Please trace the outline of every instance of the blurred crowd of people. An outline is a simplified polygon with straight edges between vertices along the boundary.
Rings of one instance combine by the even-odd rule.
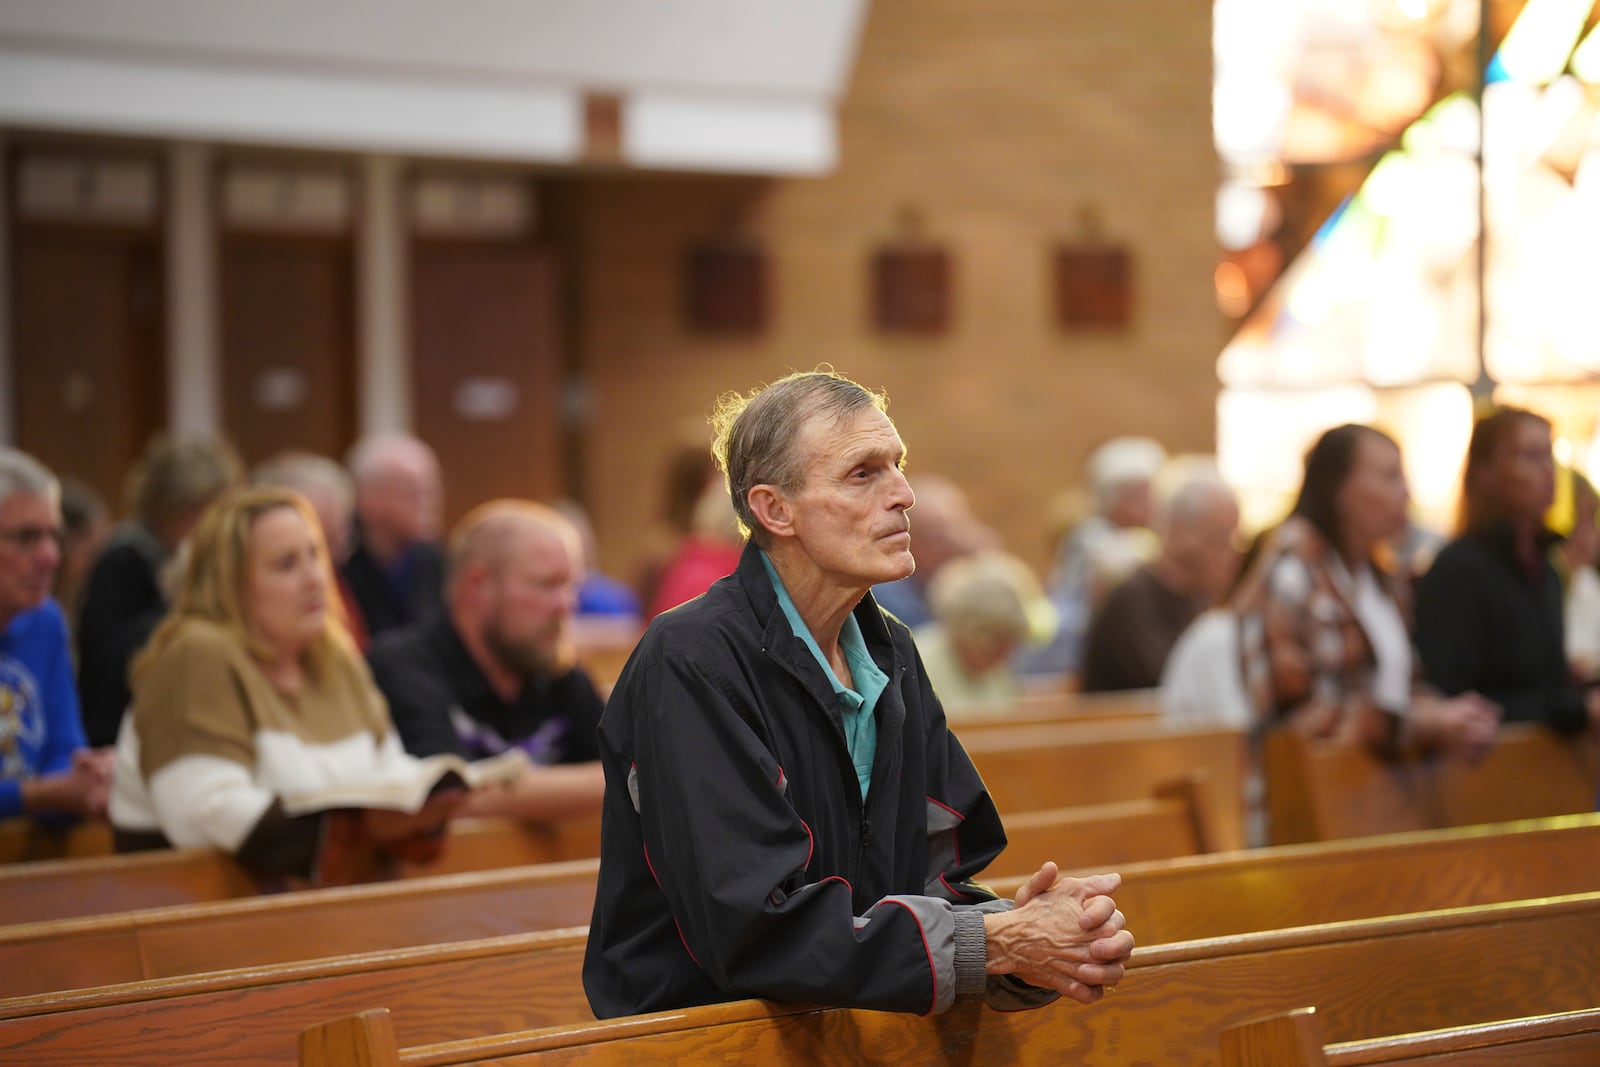
[[[91,492],[14,450],[0,449],[0,815],[52,820],[110,816],[121,848],[200,844],[227,850],[268,876],[316,881],[328,841],[358,841],[389,856],[429,856],[458,814],[554,819],[595,814],[604,794],[595,741],[606,679],[591,678],[575,655],[574,620],[611,619],[631,634],[736,569],[743,537],[725,482],[704,446],[669,456],[661,523],[631,581],[599,572],[595,532],[574,502],[489,501],[443,531],[444,478],[431,448],[411,436],[362,439],[344,460],[287,452],[246,473],[226,444],[157,439],[132,473],[122,520]],[[1036,575],[948,477],[912,472],[914,575],[874,589],[877,602],[913,629],[923,666],[949,717],[1006,715],[1033,689],[1157,690],[1170,720],[1218,720],[1253,732],[1280,727],[1389,754],[1438,750],[1471,758],[1492,747],[1500,722],[1533,720],[1567,733],[1600,726],[1600,540],[1594,487],[1578,472],[1556,467],[1549,423],[1533,412],[1501,407],[1477,422],[1465,464],[1457,529],[1429,536],[1413,523],[1400,446],[1376,427],[1331,428],[1307,453],[1301,490],[1289,515],[1245,544],[1237,499],[1208,456],[1170,455],[1150,438],[1116,437],[1091,453],[1047,575]],[[384,781],[416,773],[418,759],[449,753],[471,761],[516,750],[528,757],[520,778],[474,791],[449,776],[417,812],[370,808],[302,811],[293,799],[355,780]]]

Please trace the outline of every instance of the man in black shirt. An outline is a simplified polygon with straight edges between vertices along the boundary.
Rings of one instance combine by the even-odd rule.
[[[552,819],[595,814],[605,790],[595,734],[603,703],[588,675],[574,665],[568,628],[577,601],[577,535],[569,523],[553,510],[531,502],[502,500],[480,506],[460,521],[449,542],[443,611],[376,639],[368,656],[406,749],[419,757],[449,751],[473,760],[520,747],[535,765],[514,784],[473,794],[469,813]]]
[[[418,622],[439,607],[443,561],[438,543],[443,489],[438,461],[432,449],[420,440],[403,434],[364,438],[352,449],[347,463],[354,486],[355,518],[350,555],[339,563],[340,573],[362,617],[362,626],[372,636]]]

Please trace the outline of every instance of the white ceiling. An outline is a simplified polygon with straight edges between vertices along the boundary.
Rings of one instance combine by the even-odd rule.
[[[587,92],[615,93],[623,99],[623,161],[645,167],[814,173],[830,168],[836,151],[832,108],[846,87],[867,0],[274,0],[269,4],[219,0],[6,0],[0,7],[0,123],[213,139],[562,162],[575,162],[582,152],[582,99]]]

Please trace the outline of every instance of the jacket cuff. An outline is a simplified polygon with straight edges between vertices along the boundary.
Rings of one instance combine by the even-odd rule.
[[[986,964],[987,960],[986,938],[984,928],[984,913],[972,908],[956,908],[952,910],[954,922],[954,954],[955,990],[957,997],[984,993],[987,982]]]

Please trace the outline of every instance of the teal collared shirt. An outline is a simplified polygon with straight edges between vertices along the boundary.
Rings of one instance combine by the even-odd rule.
[[[875,705],[888,684],[888,677],[871,658],[859,625],[853,614],[847,616],[838,640],[857,688],[853,689],[840,682],[799,613],[767,555],[763,550],[761,558],[780,605],[794,635],[804,642],[832,684],[841,714],[847,746],[864,800],[869,789],[877,741]]]

